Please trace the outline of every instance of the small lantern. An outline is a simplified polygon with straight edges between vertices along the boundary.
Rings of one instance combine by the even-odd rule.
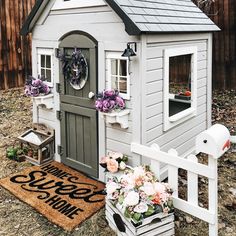
[[[29,130],[20,136],[18,138],[21,144],[21,149],[25,148],[29,151],[28,152],[25,156],[26,160],[27,160],[31,163],[36,165],[40,165],[50,161],[53,159],[54,155],[54,130],[41,124],[34,124],[32,129]]]
[[[136,52],[137,48],[137,44],[134,42],[129,42],[131,43],[127,43],[127,48],[126,48],[121,56],[124,57],[128,57],[130,60],[130,57],[136,56],[135,50]]]

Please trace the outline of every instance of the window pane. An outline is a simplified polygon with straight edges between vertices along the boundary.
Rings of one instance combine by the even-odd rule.
[[[120,60],[120,76],[127,76],[127,60]]]
[[[45,67],[45,55],[41,55],[41,67]]]
[[[47,68],[46,72],[46,76],[45,76],[47,81],[50,82],[51,82],[51,70],[48,70]]]
[[[111,59],[111,74],[114,75],[118,75],[118,60],[116,59]]]
[[[183,111],[191,107],[191,60],[192,54],[187,54],[189,55],[184,55],[172,57],[169,58],[169,92],[170,96],[169,101],[169,116],[171,116]]]
[[[127,79],[125,78],[120,78],[119,83],[119,91],[122,93],[127,93]]]
[[[191,91],[191,54],[187,55],[171,57],[170,56],[169,63],[170,67],[169,68],[169,88],[170,88],[169,92],[173,94],[185,93],[187,91]]]
[[[47,55],[46,58],[46,68],[51,68],[51,56]]]
[[[114,76],[111,76],[111,89],[119,90],[117,89],[119,89],[118,86],[118,78]]]
[[[41,76],[44,77],[45,77],[45,72],[46,74],[45,69],[41,68]]]

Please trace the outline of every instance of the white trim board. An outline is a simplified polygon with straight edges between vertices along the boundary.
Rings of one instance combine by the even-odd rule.
[[[53,5],[52,10],[61,10],[66,9],[79,8],[90,7],[99,6],[103,6],[108,5],[102,0],[72,0],[68,1],[60,0],[56,0],[55,4]]]

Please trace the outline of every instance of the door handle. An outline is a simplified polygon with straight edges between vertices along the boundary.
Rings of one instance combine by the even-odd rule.
[[[95,95],[94,92],[90,91],[88,95],[89,100],[90,99],[93,99]]]

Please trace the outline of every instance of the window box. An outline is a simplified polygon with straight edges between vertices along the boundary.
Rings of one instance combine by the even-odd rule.
[[[37,106],[43,105],[48,109],[52,109],[54,106],[54,98],[53,94],[49,94],[44,96],[33,97],[33,101],[36,105]]]
[[[128,118],[130,111],[131,110],[126,109],[124,110],[122,110],[118,112],[114,111],[109,113],[105,113],[101,112],[102,115],[106,123],[115,124],[115,123],[119,123],[121,127],[121,128],[125,129],[128,128],[129,124],[128,126]]]

